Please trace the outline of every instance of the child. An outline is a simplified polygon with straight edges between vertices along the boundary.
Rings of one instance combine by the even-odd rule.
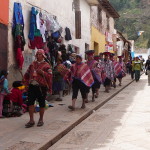
[[[8,72],[6,70],[2,70],[1,72],[0,79],[0,118],[4,118],[3,114],[2,116],[3,106],[3,101],[5,96],[10,93],[8,89],[8,82],[7,78]]]

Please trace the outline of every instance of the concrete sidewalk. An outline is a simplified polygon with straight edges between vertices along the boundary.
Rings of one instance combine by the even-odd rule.
[[[100,92],[99,97],[95,102],[91,102],[91,101],[87,104],[86,105],[86,109],[80,109],[82,101],[80,95],[76,103],[76,107],[77,107],[76,111],[71,112],[73,111],[68,110],[68,105],[72,104],[71,103],[71,95],[64,97],[64,100],[61,102],[51,101],[51,102],[54,106],[47,109],[45,113],[45,123],[43,127],[39,127],[35,126],[31,128],[27,129],[24,126],[26,122],[28,122],[29,117],[27,113],[22,116],[23,117],[15,118],[10,118],[0,119],[0,150],[25,150],[30,149],[34,150],[41,149],[46,149],[52,145],[58,140],[72,129],[91,114],[93,113],[93,110],[95,110],[102,106],[105,103],[111,98],[115,95],[132,82],[131,78],[127,75],[123,80],[122,86],[117,86],[117,88],[116,89],[112,88],[112,90],[108,93],[104,93],[104,88],[102,85]],[[38,116],[39,116],[36,112],[35,117],[35,121],[37,122],[38,120]],[[89,100],[92,99],[90,94],[89,96]]]

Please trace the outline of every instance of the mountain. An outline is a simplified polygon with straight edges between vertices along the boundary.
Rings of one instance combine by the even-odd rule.
[[[117,20],[116,21],[116,29],[123,33],[123,35],[127,37],[130,40],[135,40],[135,44],[137,48],[150,48],[150,9],[150,0],[109,0],[110,2],[113,6],[118,12],[120,14],[120,18]],[[138,37],[138,32],[141,31],[145,31],[139,36]]]

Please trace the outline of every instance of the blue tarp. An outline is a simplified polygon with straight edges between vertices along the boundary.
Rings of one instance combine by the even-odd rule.
[[[134,58],[135,56],[135,52],[131,52],[131,57]]]

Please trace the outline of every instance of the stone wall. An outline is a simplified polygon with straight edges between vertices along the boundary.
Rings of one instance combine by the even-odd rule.
[[[92,25],[96,28],[103,34],[105,34],[106,31],[110,32],[112,35],[114,32],[114,18],[112,18],[110,14],[103,8],[101,8],[101,13],[100,13],[102,20],[101,18],[101,23],[99,20],[99,12],[98,12],[99,10],[97,6],[91,6],[91,21]],[[109,31],[107,28],[107,18],[106,16],[110,17],[109,18]]]

